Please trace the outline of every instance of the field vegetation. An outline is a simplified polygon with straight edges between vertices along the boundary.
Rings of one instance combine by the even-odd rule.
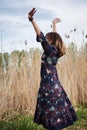
[[[14,51],[9,54],[10,53],[0,53],[0,121],[0,130],[43,130],[45,129],[41,126],[37,126],[36,124],[33,124],[33,116],[35,109],[37,94],[39,88],[40,78],[40,69],[41,59],[42,50],[36,49],[31,48],[29,52],[23,50],[21,51]],[[61,82],[72,103],[76,110],[79,117],[77,124],[72,127],[72,130],[86,130],[87,126],[86,121],[87,123],[87,91],[86,93],[87,87],[87,43],[82,47],[78,50],[77,49],[76,45],[73,43],[71,43],[68,48],[67,50],[67,54],[61,58],[60,58],[58,63],[56,67],[58,72],[59,78]],[[86,109],[81,109],[79,110],[80,106],[81,107]]]

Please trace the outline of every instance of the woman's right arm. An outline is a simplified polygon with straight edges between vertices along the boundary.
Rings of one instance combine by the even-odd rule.
[[[33,19],[34,13],[35,15],[36,9],[34,7],[28,14],[28,18],[29,20],[32,24],[37,35],[40,36],[40,33],[41,31],[35,20]]]
[[[48,55],[50,55],[51,54],[53,49],[52,50],[53,46],[50,45],[47,40],[43,33],[41,31],[39,27],[33,18],[34,14],[35,14],[36,10],[34,7],[28,14],[28,18],[29,20],[32,24],[36,33],[37,37],[36,41],[37,40],[39,43],[40,41],[42,46],[44,50],[44,52]]]

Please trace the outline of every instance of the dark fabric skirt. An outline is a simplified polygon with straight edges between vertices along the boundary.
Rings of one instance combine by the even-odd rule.
[[[47,66],[43,65],[41,71],[41,78],[40,87],[38,93],[36,108],[34,116],[34,123],[41,124],[46,128],[52,130],[60,130],[74,124],[73,123],[77,120],[77,118],[76,113],[66,93],[58,78],[57,71],[56,72],[56,67]]]

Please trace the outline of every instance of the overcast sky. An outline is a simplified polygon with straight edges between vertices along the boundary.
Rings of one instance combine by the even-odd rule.
[[[8,0],[0,0],[0,51],[11,51],[15,49],[26,49],[30,47],[38,47],[41,45],[38,43],[36,43],[35,39],[36,36],[31,24],[28,20],[27,15],[29,10],[30,11],[34,6],[37,10],[37,14],[36,12],[34,19],[35,18],[41,29],[44,33],[44,34],[48,32],[48,31],[52,31],[51,25],[52,21],[55,17],[58,17],[62,19],[62,22],[58,24],[57,25],[57,29],[60,34],[64,39],[67,45],[68,43],[68,42],[72,41],[76,42],[77,46],[81,46],[82,44],[83,39],[82,38],[82,30],[84,30],[84,33],[87,34],[87,0],[44,0],[14,0],[16,1]],[[71,38],[69,40],[65,39],[65,34],[70,34],[71,36]],[[25,46],[24,42],[26,39],[28,44],[26,45]],[[75,32],[73,32],[74,27],[75,28],[78,30]]]

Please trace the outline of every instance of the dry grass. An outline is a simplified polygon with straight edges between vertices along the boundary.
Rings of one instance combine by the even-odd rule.
[[[37,94],[39,86],[40,80],[40,59],[41,53],[36,49],[37,50],[33,51],[33,55],[29,54],[31,53],[26,53],[22,54],[20,58],[20,62],[19,63],[18,54],[14,53],[11,54],[10,57],[9,63],[7,69],[8,67],[6,74],[3,70],[1,66],[0,69],[0,113],[0,117],[6,112],[8,111],[27,112],[33,113],[35,109],[36,99]],[[87,53],[85,52],[75,52],[74,55],[70,49],[67,54],[60,59],[58,64],[57,67],[58,72],[60,80],[73,104],[74,105],[82,104],[83,105],[87,105],[87,91],[86,93],[87,87]]]

